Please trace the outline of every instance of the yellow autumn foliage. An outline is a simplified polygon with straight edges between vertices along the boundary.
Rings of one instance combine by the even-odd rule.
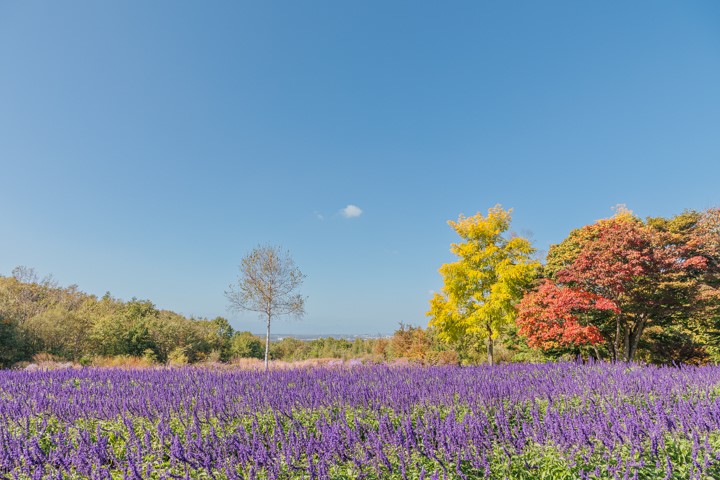
[[[447,222],[464,241],[451,244],[451,252],[459,257],[457,261],[442,265],[439,270],[444,280],[442,291],[434,295],[430,302],[430,309],[426,314],[431,317],[429,325],[437,329],[439,337],[448,342],[458,341],[466,335],[473,335],[488,341],[488,360],[492,363],[492,342],[506,325],[514,321],[516,313],[515,305],[522,297],[524,289],[533,279],[540,266],[539,262],[532,257],[535,251],[528,239],[517,236],[505,236],[510,226],[512,210],[505,210],[497,204],[485,216],[479,213],[470,217],[460,216],[457,221]]]

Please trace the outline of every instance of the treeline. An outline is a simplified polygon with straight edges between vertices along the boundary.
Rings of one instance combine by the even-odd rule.
[[[40,278],[32,269],[17,267],[9,277],[0,276],[0,367],[24,366],[28,362],[51,359],[85,365],[124,365],[183,364],[203,362],[228,362],[244,358],[263,359],[265,340],[246,331],[235,331],[225,318],[219,317],[211,320],[189,318],[171,311],[157,309],[151,301],[134,299],[125,302],[108,294],[100,297],[79,291],[77,286],[61,287],[52,277]],[[344,339],[322,338],[310,341],[288,338],[272,343],[270,355],[273,360],[293,361],[324,358],[351,359],[378,362],[405,359],[425,363],[457,363],[461,360],[452,348],[438,341],[431,330],[401,325],[392,337],[349,341]]]
[[[485,218],[481,214],[452,223],[466,242],[452,244],[459,261],[442,266],[446,286],[431,301],[429,328],[401,325],[390,338],[346,340],[326,338],[309,341],[287,338],[271,344],[270,359],[290,361],[329,358],[386,362],[401,359],[426,364],[473,364],[487,361],[483,351],[499,362],[540,361],[581,356],[605,360],[703,364],[720,362],[720,209],[687,211],[673,217],[640,219],[622,208],[614,216],[572,231],[566,239],[551,247],[544,262],[529,257],[533,250],[525,239],[503,234],[509,227],[509,213],[496,206]],[[263,358],[264,340],[247,332],[235,332],[225,318],[195,319],[157,308],[148,300],[121,301],[108,294],[100,298],[79,291],[76,286],[61,287],[51,278],[40,279],[32,269],[17,267],[10,277],[0,277],[0,366],[6,367],[33,360],[42,354],[77,363],[100,365],[136,361],[146,364],[180,364],[200,362],[227,362],[241,358]]]
[[[167,364],[177,365],[202,362],[231,362],[242,358],[262,359],[264,354],[264,339],[246,331],[235,331],[225,318],[219,317],[211,320],[189,318],[171,311],[157,309],[151,301],[134,299],[125,302],[108,294],[100,297],[79,291],[77,286],[61,287],[50,277],[40,279],[32,269],[17,267],[9,277],[0,276],[0,366],[6,368],[40,360],[66,361],[84,365],[134,365],[141,366]],[[272,360],[295,361],[332,358],[345,360],[358,359],[368,362],[390,362],[400,360],[428,364],[476,363],[481,360],[471,345],[449,345],[439,340],[435,330],[400,324],[392,337],[348,340],[328,337],[307,341],[289,337],[271,343],[270,356]],[[507,349],[502,361],[541,359]]]
[[[270,343],[270,359],[290,362],[314,359],[335,359],[350,360],[354,359],[370,362],[388,362],[403,360],[426,364],[457,364],[461,362],[461,358],[453,348],[441,342],[431,329],[424,329],[419,327],[400,324],[394,335],[384,338],[358,338],[351,340],[330,337],[306,340],[289,337]],[[262,359],[264,354],[264,340],[248,332],[239,332],[234,336],[233,350],[237,358],[251,358]]]
[[[133,299],[127,302],[112,297],[109,293],[99,298],[79,291],[76,285],[62,288],[51,277],[40,279],[32,269],[17,267],[11,277],[0,277],[0,365],[7,367],[17,362],[28,361],[41,352],[65,360],[81,363],[90,363],[94,357],[140,357],[152,362],[191,362],[203,360],[213,355],[228,358],[233,331],[226,319],[218,318],[213,320],[190,319],[171,311],[157,309],[151,301]]]
[[[486,347],[488,362],[493,363],[495,346],[501,341],[522,356],[554,358],[565,356],[580,356],[613,361],[645,361],[655,363],[704,363],[720,361],[720,209],[713,208],[702,211],[687,211],[669,218],[658,217],[641,219],[623,206],[618,207],[614,216],[574,230],[562,242],[551,246],[544,262],[539,261],[529,240],[510,233],[510,212],[497,205],[485,215],[461,216],[457,222],[449,222],[463,241],[452,245],[451,250],[459,259],[440,267],[445,286],[431,299],[430,325],[436,328],[443,340],[462,346],[475,343],[476,351]]]

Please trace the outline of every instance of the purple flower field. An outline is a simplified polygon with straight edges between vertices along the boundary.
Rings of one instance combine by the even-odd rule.
[[[720,367],[662,368],[620,364],[590,364],[558,363],[538,365],[504,365],[493,367],[391,367],[385,366],[258,372],[198,369],[138,370],[92,369],[39,372],[0,371],[0,478],[73,478],[356,479],[449,479],[720,478]]]

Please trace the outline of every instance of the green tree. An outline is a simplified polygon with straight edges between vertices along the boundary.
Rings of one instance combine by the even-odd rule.
[[[90,342],[90,333],[92,326],[92,321],[89,308],[96,302],[95,298],[78,291],[77,286],[73,285],[65,288],[55,288],[53,293],[47,297],[54,299],[40,313],[26,320],[24,327],[37,349],[67,359],[78,360],[84,351],[88,349]]]
[[[289,252],[283,252],[279,247],[271,246],[258,246],[242,259],[240,267],[240,273],[236,284],[231,284],[225,294],[230,303],[230,308],[237,311],[250,311],[259,313],[266,323],[265,370],[269,368],[270,333],[271,323],[274,318],[285,315],[291,315],[301,318],[304,314],[305,297],[295,292],[302,284],[305,276],[297,267]]]
[[[156,352],[158,360],[162,362],[169,361],[173,351],[180,348],[190,363],[207,358],[212,350],[221,351],[222,345],[221,339],[216,335],[216,326],[211,321],[200,319],[187,318],[172,311],[160,310],[156,317],[151,318],[147,325],[150,337],[153,344],[152,349]]]
[[[157,346],[151,335],[151,324],[159,317],[159,312],[149,300],[138,300],[134,298],[129,302],[124,303],[108,298],[104,300],[105,313],[94,323],[92,335],[98,343],[98,353],[105,355],[124,355],[143,356],[148,349],[156,350]]]
[[[89,353],[93,355],[115,355],[120,348],[117,345],[118,336],[121,335],[123,326],[121,313],[123,309],[123,302],[114,298],[108,292],[93,305],[90,308],[93,319],[91,331],[89,332],[91,340],[91,345]]]
[[[17,361],[20,356],[21,352],[18,351],[18,333],[15,323],[10,319],[5,318],[0,312],[0,367],[6,367]]]
[[[77,313],[88,296],[78,291],[75,285],[61,289],[50,275],[41,280],[34,270],[26,267],[16,267],[13,271],[13,276],[8,278],[0,278],[0,315],[5,333],[0,335],[6,338],[12,338],[12,344],[5,347],[2,357],[16,361],[30,358],[33,354],[44,350],[73,359],[88,331],[87,318]]]
[[[262,340],[248,331],[244,331],[240,332],[235,332],[231,339],[230,354],[232,358],[251,358],[262,359],[264,354]]]
[[[676,309],[680,314],[675,316],[674,321],[663,328],[651,328],[646,339],[641,343],[649,352],[650,360],[658,362],[679,361],[690,363],[703,363],[709,361],[720,361],[720,208],[711,208],[701,212],[689,210],[668,219],[660,217],[647,219],[647,225],[665,234],[670,241],[672,247],[680,250],[687,266],[683,272],[684,296],[677,299],[684,308]]]
[[[511,210],[506,211],[499,204],[489,210],[486,217],[479,213],[471,217],[460,216],[457,222],[447,222],[465,242],[452,244],[450,251],[459,257],[458,261],[442,265],[439,271],[445,281],[441,293],[436,293],[430,302],[430,309],[426,314],[431,317],[429,324],[436,329],[440,338],[448,342],[460,342],[464,337],[471,336],[486,341],[488,363],[493,364],[493,349],[494,341],[505,326],[512,323],[516,315],[515,307],[526,289],[535,277],[540,265],[533,257],[535,251],[528,240],[519,236],[507,235],[511,220]]]
[[[278,341],[273,342],[270,354],[272,359],[290,361],[302,359],[306,358],[305,353],[309,343],[293,337],[285,337]]]
[[[230,359],[231,355],[231,344],[234,333],[234,331],[228,320],[222,317],[217,317],[214,319],[209,321],[210,332],[209,341],[220,354],[221,361],[226,361]]]

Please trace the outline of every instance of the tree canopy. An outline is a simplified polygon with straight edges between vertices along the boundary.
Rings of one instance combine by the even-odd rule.
[[[622,208],[615,216],[571,232],[566,240],[550,249],[545,270],[548,279],[534,291],[528,293],[521,304],[518,319],[519,330],[531,344],[547,349],[562,347],[603,344],[611,359],[629,361],[633,360],[648,328],[654,333],[684,330],[697,321],[708,327],[708,313],[712,319],[712,306],[717,307],[717,271],[712,271],[719,257],[713,247],[717,239],[713,210],[703,213],[687,212],[671,219],[650,219],[643,221]]]
[[[303,282],[305,276],[297,267],[289,252],[283,251],[278,247],[265,245],[257,247],[242,259],[237,283],[231,285],[225,293],[230,303],[230,308],[239,311],[250,311],[260,313],[266,323],[265,369],[268,369],[271,321],[276,317],[284,315],[292,315],[300,318],[304,313],[305,297],[296,292]]]
[[[49,277],[41,280],[32,269],[22,267],[14,270],[12,277],[0,277],[0,366],[9,366],[16,362],[29,360],[38,353],[50,354],[55,357],[76,362],[85,362],[93,357],[114,356],[144,357],[155,362],[166,362],[173,352],[182,353],[188,361],[199,361],[216,356],[220,359],[228,359],[230,354],[230,342],[233,332],[227,320],[220,318],[212,320],[188,318],[171,311],[158,309],[151,301],[134,299],[126,302],[112,297],[109,293],[100,298],[79,291],[77,286],[61,287]]]
[[[486,342],[489,363],[493,364],[493,342],[505,326],[513,322],[516,314],[515,305],[522,297],[525,289],[536,274],[540,264],[531,257],[535,251],[527,239],[513,235],[506,235],[511,223],[511,210],[505,210],[499,204],[489,210],[486,217],[479,213],[470,217],[460,216],[457,222],[447,222],[465,242],[451,244],[451,252],[458,256],[458,260],[441,266],[439,271],[444,283],[441,293],[436,293],[430,301],[430,309],[426,314],[431,317],[430,325],[436,328],[440,337],[449,342],[457,341],[466,336],[473,336]]]

